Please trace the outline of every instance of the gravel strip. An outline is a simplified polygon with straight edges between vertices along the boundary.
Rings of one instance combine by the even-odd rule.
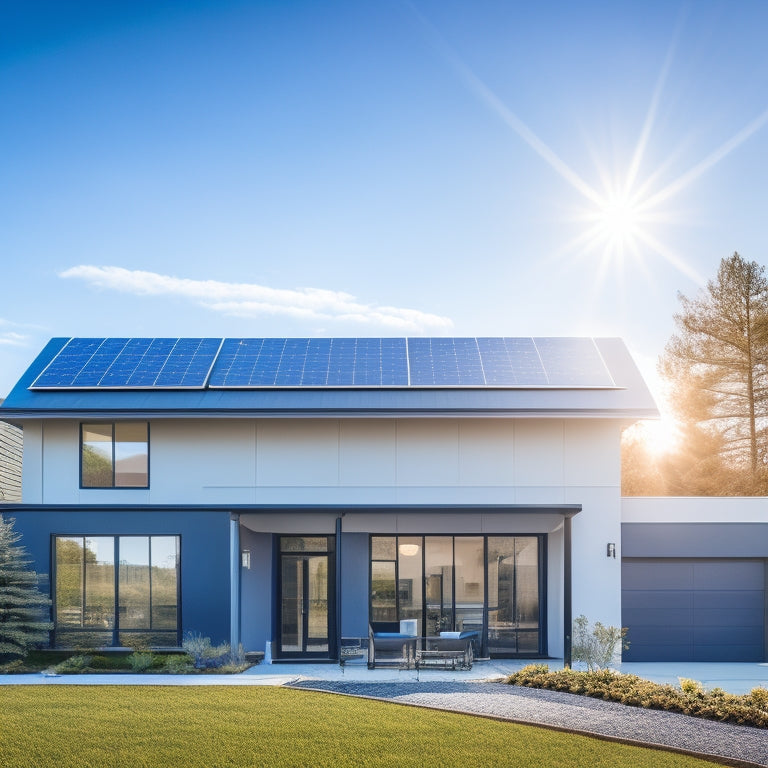
[[[386,700],[440,709],[488,716],[677,749],[749,764],[768,766],[768,730],[707,720],[664,711],[643,709],[568,693],[492,683],[429,682],[395,683],[364,683],[336,681],[304,680],[291,684],[296,687]]]

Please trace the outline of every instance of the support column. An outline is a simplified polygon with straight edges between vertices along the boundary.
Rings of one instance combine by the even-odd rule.
[[[336,518],[335,535],[335,612],[336,656],[340,661],[341,657],[342,610],[342,516],[340,515]],[[333,649],[329,648],[329,652],[333,654]]]
[[[563,538],[563,621],[564,639],[563,643],[564,655],[564,668],[571,668],[572,664],[572,521],[570,516],[564,516]]]
[[[230,517],[230,645],[234,652],[240,643],[240,534],[239,530],[240,526],[239,514],[232,513]]]

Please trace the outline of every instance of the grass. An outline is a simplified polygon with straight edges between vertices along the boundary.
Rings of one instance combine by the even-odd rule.
[[[170,766],[217,768],[306,766],[335,768],[396,766],[400,768],[433,766],[443,768],[491,765],[497,768],[566,768],[573,766],[616,768],[704,768],[713,764],[682,755],[609,742],[587,737],[458,714],[399,706],[389,703],[282,688],[212,686],[208,687],[56,686],[0,686],[0,755],[3,768],[154,768]]]

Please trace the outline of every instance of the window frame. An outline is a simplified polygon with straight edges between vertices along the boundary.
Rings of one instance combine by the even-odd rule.
[[[111,647],[122,647],[119,641],[121,635],[163,633],[174,637],[176,645],[156,647],[181,647],[182,633],[182,536],[178,533],[132,533],[51,533],[51,616],[53,624],[51,631],[51,647],[58,647],[57,640],[59,632],[90,634],[102,632],[111,634]],[[120,540],[126,538],[148,538],[150,554],[152,547],[151,538],[175,538],[177,543],[176,554],[176,629],[153,628],[151,581],[149,598],[150,606],[148,628],[120,628]],[[113,617],[112,626],[101,629],[89,626],[58,626],[58,572],[57,539],[80,539],[84,542],[93,538],[111,538],[113,555],[113,576],[112,597]],[[150,555],[149,569],[151,573],[152,563]],[[83,595],[88,584],[83,583]],[[87,608],[83,602],[83,613]]]
[[[493,658],[537,658],[546,657],[548,653],[548,596],[547,585],[548,563],[547,559],[548,533],[534,533],[462,533],[458,534],[430,533],[373,533],[368,535],[368,617],[372,620],[374,607],[372,597],[374,563],[392,563],[394,567],[394,605],[396,620],[401,618],[400,564],[399,547],[401,538],[421,538],[421,549],[420,556],[422,560],[421,578],[422,602],[422,627],[427,614],[425,567],[425,542],[427,538],[438,537],[451,539],[452,559],[451,588],[453,596],[451,602],[452,625],[455,624],[456,616],[455,580],[456,576],[455,545],[457,539],[482,537],[484,585],[482,598],[483,602],[483,628],[480,643],[483,654],[487,654],[489,645],[488,636],[489,589],[488,572],[488,540],[499,536],[509,538],[528,538],[536,540],[538,567],[538,652],[498,653],[489,654]],[[373,559],[373,538],[389,538],[394,540],[394,559]]]
[[[150,488],[150,421],[117,421],[95,420],[80,422],[79,427],[79,490],[146,490]],[[147,465],[145,485],[116,485],[117,470],[116,463],[116,444],[115,433],[117,424],[128,425],[146,425],[146,453]],[[84,442],[83,435],[85,427],[111,426],[111,465],[112,481],[111,485],[97,486],[84,484],[83,471],[83,464]]]

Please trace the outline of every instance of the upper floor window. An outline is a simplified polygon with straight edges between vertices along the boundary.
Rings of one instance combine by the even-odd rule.
[[[147,488],[149,484],[148,461],[149,445],[148,436],[149,428],[147,422],[114,422],[112,423],[81,424],[81,488]]]

